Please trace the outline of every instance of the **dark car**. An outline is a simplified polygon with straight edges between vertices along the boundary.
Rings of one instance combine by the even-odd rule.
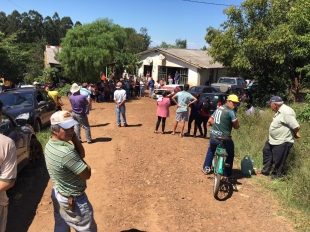
[[[193,86],[187,91],[190,93],[195,95],[197,93],[217,93],[218,91],[214,88],[210,86]]]
[[[17,166],[18,172],[29,162],[36,164],[44,162],[43,150],[41,144],[37,139],[34,131],[31,126],[26,124],[26,120],[20,120],[18,125],[14,118],[7,113],[3,111],[2,114],[2,121],[0,124],[0,133],[6,136],[11,138],[15,143],[16,147],[17,162]]]
[[[210,100],[210,106],[211,104],[210,111],[211,116],[217,108],[218,107],[224,105],[228,96],[228,94],[222,93],[216,92],[218,93],[202,93],[201,92],[199,101],[203,101],[206,96],[208,96]],[[193,96],[197,93],[191,93]]]
[[[40,131],[41,127],[49,124],[51,115],[56,111],[56,105],[52,98],[48,96],[47,92],[41,89],[27,88],[23,88],[21,89],[11,89],[8,91],[0,93],[0,99],[3,103],[3,109],[13,117],[17,122],[17,124],[19,120],[26,120],[28,124],[34,127],[35,132]]]

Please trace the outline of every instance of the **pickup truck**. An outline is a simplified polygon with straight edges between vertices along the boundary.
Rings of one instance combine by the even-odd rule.
[[[245,78],[237,77],[220,77],[217,83],[212,83],[211,86],[220,92],[221,92],[225,93],[229,91],[230,88],[232,88],[232,86],[240,88],[246,88],[246,83],[244,79]]]

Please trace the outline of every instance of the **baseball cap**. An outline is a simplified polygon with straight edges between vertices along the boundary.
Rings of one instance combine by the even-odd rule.
[[[273,96],[270,100],[265,103],[268,104],[276,102],[283,102],[282,98],[278,96]]]
[[[239,103],[238,96],[234,94],[232,94],[228,96],[227,100],[237,103]]]
[[[76,121],[75,121],[71,115],[71,113],[67,111],[57,111],[52,115],[50,119],[51,125],[58,125],[64,129],[68,129],[75,125],[80,124]]]

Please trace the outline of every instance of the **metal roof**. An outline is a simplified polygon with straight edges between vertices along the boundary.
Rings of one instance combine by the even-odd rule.
[[[181,49],[170,48],[154,48],[137,54],[140,55],[144,55],[149,53],[158,52],[175,58],[189,64],[198,68],[224,68],[224,66],[218,62],[212,63],[211,64],[212,58],[210,55],[208,55],[206,51],[202,50]]]
[[[55,57],[56,53],[60,52],[61,51],[61,47],[57,46],[53,46],[47,45],[46,48],[47,59],[47,63],[54,64],[60,64],[59,61],[55,60]]]

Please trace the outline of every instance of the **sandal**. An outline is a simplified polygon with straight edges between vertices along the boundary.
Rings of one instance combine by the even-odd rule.
[[[159,133],[157,132],[159,131],[154,131],[155,134]]]
[[[171,133],[171,135],[175,135],[175,133]]]

